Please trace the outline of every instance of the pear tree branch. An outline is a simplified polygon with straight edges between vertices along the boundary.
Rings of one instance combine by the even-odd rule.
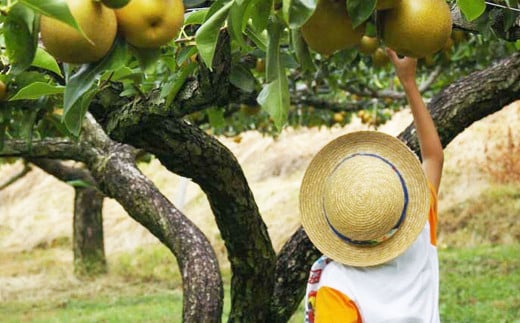
[[[22,170],[13,176],[8,180],[0,185],[0,191],[7,188],[8,187],[16,182],[22,178],[32,170],[32,169],[27,162],[24,161],[24,166]]]
[[[516,18],[513,24],[508,30],[504,30],[504,21],[505,19],[504,14],[504,10],[493,10],[494,16],[491,22],[491,29],[496,33],[498,37],[508,41],[515,41],[520,39],[520,14],[516,13]],[[453,6],[451,9],[451,13],[453,25],[454,28],[460,29],[465,31],[470,32],[478,33],[479,31],[477,20],[469,22],[457,6]],[[488,8],[489,10],[493,8]]]
[[[220,322],[222,311],[223,288],[217,259],[209,242],[201,231],[163,196],[151,181],[141,173],[135,164],[136,148],[115,142],[110,139],[91,115],[88,113],[83,124],[81,134],[77,141],[62,138],[34,140],[28,144],[25,140],[6,140],[0,156],[12,156],[28,158],[49,158],[65,160],[69,159],[84,162],[88,167],[94,179],[104,194],[117,200],[134,220],[140,223],[169,248],[176,257],[182,275],[184,295],[183,321]]]

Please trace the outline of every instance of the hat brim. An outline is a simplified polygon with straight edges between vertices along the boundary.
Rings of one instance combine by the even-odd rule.
[[[303,178],[300,191],[300,209],[302,225],[312,243],[325,255],[334,260],[347,265],[362,267],[373,266],[387,262],[402,254],[417,238],[427,222],[430,200],[429,186],[421,165],[417,157],[405,144],[395,137],[376,131],[358,131],[337,138],[329,143],[318,152],[309,165]],[[403,178],[408,191],[409,197],[405,220],[395,234],[385,241],[373,246],[361,246],[349,243],[338,237],[332,230],[326,219],[322,205],[326,179],[339,163],[347,156],[357,153],[368,153],[376,154],[390,161],[399,171]]]

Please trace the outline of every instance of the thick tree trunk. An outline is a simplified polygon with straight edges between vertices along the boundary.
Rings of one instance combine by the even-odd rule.
[[[207,196],[226,247],[233,274],[231,286],[231,311],[228,320],[240,322],[266,321],[272,292],[276,258],[266,226],[261,217],[252,193],[240,165],[232,153],[218,141],[197,127],[186,123],[180,118],[188,113],[229,102],[233,96],[229,81],[230,58],[229,37],[222,32],[215,56],[214,70],[210,71],[202,66],[196,78],[188,81],[180,92],[172,106],[165,108],[161,102],[157,107],[153,100],[139,102],[134,104],[131,110],[120,107],[130,106],[116,101],[114,106],[102,107],[102,102],[96,102],[93,107],[97,119],[101,121],[107,132],[116,140],[130,144],[154,154],[164,166],[174,173],[190,178],[200,186]],[[104,111],[110,111],[109,115],[103,115]]]
[[[102,209],[104,197],[96,188],[88,187],[86,188],[75,188],[74,212],[73,225],[73,241],[74,263],[74,270],[77,276],[89,276],[107,273],[107,265],[105,256],[104,243],[103,226]]]
[[[269,318],[269,322],[287,322],[297,309],[304,295],[309,273],[309,265],[319,258],[321,254],[310,241],[301,226],[283,247],[278,256],[276,271],[276,282],[271,305]]]
[[[203,131],[180,120],[151,117],[141,120],[139,133],[129,133],[125,141],[152,153],[171,171],[183,176],[191,178],[206,193],[222,237],[226,246],[233,274],[231,285],[231,312],[228,320],[239,322],[266,322],[272,293],[276,257],[265,224],[260,215],[252,193],[240,165],[232,153],[213,137],[206,135]]]
[[[172,251],[176,257],[183,279],[183,293],[184,297],[183,318],[184,322],[220,322],[223,302],[223,288],[217,259],[209,242],[200,230],[169,202],[167,198],[160,193],[153,183],[140,172],[134,163],[136,152],[132,147],[111,141],[88,113],[80,137],[76,142],[66,139],[50,139],[34,140],[29,147],[24,140],[7,140],[0,155],[33,158],[43,157],[61,159],[71,159],[84,162],[89,168],[93,177],[105,195],[116,199],[134,219],[143,225]]]
[[[185,322],[219,322],[222,311],[223,289],[218,263],[213,250],[209,242],[200,230],[162,195],[151,181],[140,172],[135,165],[135,150],[129,146],[119,144],[109,140],[89,115],[83,129],[81,140],[92,144],[96,147],[104,147],[104,155],[100,157],[96,155],[87,157],[88,164],[94,177],[107,195],[116,199],[132,217],[147,228],[175,254],[183,277],[183,293],[184,297],[183,318]]]
[[[74,210],[73,223],[73,238],[74,272],[79,276],[91,276],[106,273],[107,267],[104,246],[102,210],[104,197],[98,190],[94,180],[87,170],[66,165],[56,160],[44,159],[32,159],[31,162],[36,165],[49,174],[64,182],[77,181],[83,181],[88,187],[75,186]]]

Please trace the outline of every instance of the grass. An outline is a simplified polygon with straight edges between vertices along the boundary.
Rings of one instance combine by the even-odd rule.
[[[182,308],[182,293],[181,278],[174,258],[166,248],[159,244],[150,244],[134,250],[108,255],[109,274],[95,278],[79,280],[72,273],[71,239],[55,239],[47,244],[42,244],[23,252],[11,252],[0,250],[0,322],[181,322]],[[520,323],[520,223],[517,219],[520,209],[520,185],[497,185],[486,190],[478,197],[455,206],[441,215],[439,252],[441,276],[440,295],[440,310],[442,322],[505,322]],[[228,319],[230,270],[224,270],[225,297],[223,322]],[[291,319],[290,323],[303,322],[303,306]]]
[[[110,260],[112,272],[107,276],[63,286],[66,290],[61,293],[52,293],[46,297],[37,297],[32,300],[22,299],[0,303],[1,322],[181,322],[182,296],[178,273],[174,273],[175,264],[167,250],[160,245],[147,247],[128,253],[124,253]],[[440,300],[441,317],[443,322],[520,322],[520,292],[520,242],[510,245],[482,246],[467,248],[451,248],[440,250],[441,275]],[[291,318],[291,322],[302,322],[302,309]],[[224,279],[228,296],[230,275],[226,272]],[[226,297],[224,313],[229,312],[229,297]],[[48,259],[48,251],[37,256]],[[22,257],[26,259],[30,256],[26,254]],[[63,274],[63,268],[58,273]],[[59,263],[52,264],[59,267]]]
[[[164,292],[160,294],[150,295],[132,295],[112,297],[104,295],[100,295],[92,299],[73,299],[62,302],[51,302],[40,304],[26,304],[22,303],[14,304],[9,304],[0,306],[3,318],[3,322],[34,322],[181,322],[181,309],[176,306],[182,303],[182,295],[178,290],[176,292]]]
[[[441,279],[440,294],[440,301],[441,321],[446,322],[520,322],[520,243],[510,245],[484,246],[479,247],[444,250],[440,252]]]

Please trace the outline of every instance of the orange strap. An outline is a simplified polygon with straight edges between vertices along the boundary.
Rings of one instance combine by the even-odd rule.
[[[437,224],[438,220],[437,201],[437,195],[435,190],[431,184],[429,182],[430,190],[430,209],[429,213],[430,235],[430,240],[432,245],[436,246],[437,242]]]
[[[351,299],[342,293],[330,287],[321,287],[317,293],[315,301],[315,323],[363,323],[357,307]]]

